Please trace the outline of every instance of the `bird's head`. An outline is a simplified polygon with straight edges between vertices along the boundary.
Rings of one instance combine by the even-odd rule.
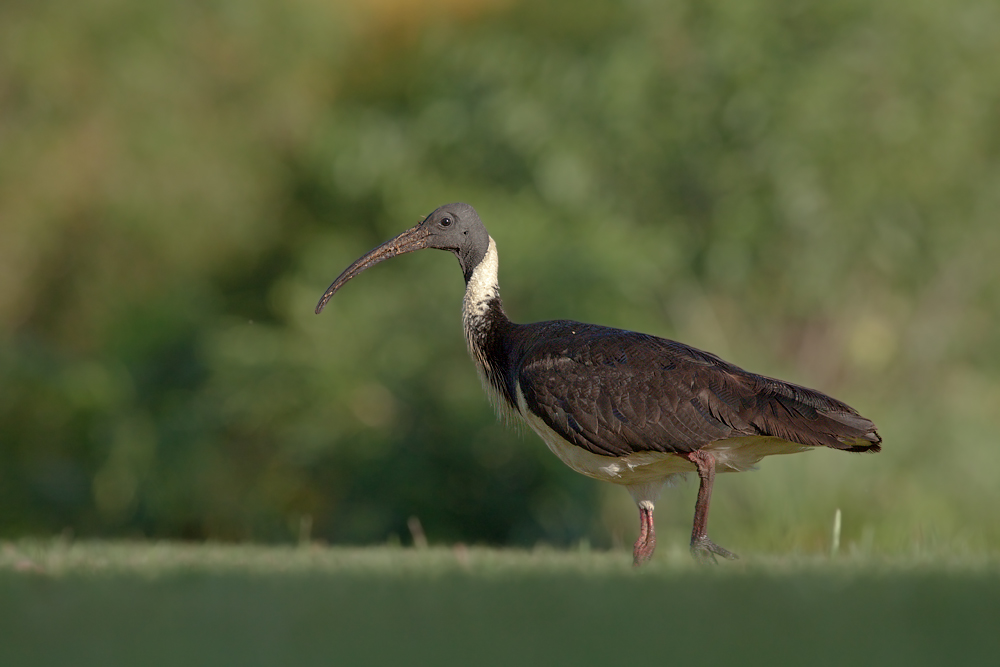
[[[466,203],[454,203],[439,207],[418,224],[370,251],[350,265],[328,288],[317,305],[315,313],[319,314],[331,298],[344,284],[371,266],[395,256],[427,248],[433,248],[450,251],[457,257],[466,280],[469,280],[475,267],[481,262],[487,251],[489,243],[489,235],[474,208]]]

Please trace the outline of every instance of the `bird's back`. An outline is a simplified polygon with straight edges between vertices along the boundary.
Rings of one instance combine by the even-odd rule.
[[[820,392],[780,380],[750,373],[707,352],[670,340],[636,332],[563,320],[522,325],[512,324],[506,351],[511,372],[506,382],[517,385],[528,408],[567,441],[596,455],[623,456],[644,451],[683,453],[698,450],[715,441],[746,436],[771,437],[807,446],[823,446],[850,451],[879,451],[880,438],[873,423],[846,404]]]

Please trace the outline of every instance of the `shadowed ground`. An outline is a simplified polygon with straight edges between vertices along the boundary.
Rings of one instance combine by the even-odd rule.
[[[208,664],[269,665],[326,664],[618,664],[627,659],[677,664],[933,665],[965,661],[986,664],[1000,649],[994,621],[1000,617],[1000,563],[994,558],[957,554],[919,554],[891,559],[855,554],[837,559],[749,555],[740,562],[713,568],[697,568],[683,550],[665,550],[641,572],[632,569],[626,552],[504,551],[474,548],[411,550],[391,547],[362,549],[107,543],[15,543],[0,547],[0,665]]]

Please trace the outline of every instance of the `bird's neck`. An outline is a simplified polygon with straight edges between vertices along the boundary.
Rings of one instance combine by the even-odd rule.
[[[504,375],[506,350],[504,335],[512,325],[504,313],[498,287],[498,256],[495,242],[490,237],[487,251],[482,260],[476,265],[467,281],[467,286],[463,301],[463,325],[470,354],[475,362],[484,387],[494,405],[502,414],[515,406],[512,387]]]
[[[487,324],[490,313],[500,302],[498,279],[498,258],[496,245],[493,239],[489,238],[488,248],[483,258],[475,267],[466,282],[466,289],[463,301],[463,323],[467,338]],[[502,305],[500,310],[502,314]]]

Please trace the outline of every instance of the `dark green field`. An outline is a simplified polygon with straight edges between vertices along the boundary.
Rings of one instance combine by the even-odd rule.
[[[663,550],[647,569],[634,571],[625,552],[502,551],[472,548],[414,550],[388,547],[364,549],[105,543],[18,543],[4,543],[0,557],[0,656],[1,665],[141,665],[454,664],[487,665],[546,664],[651,664],[896,665],[991,664],[1000,650],[1000,562],[978,556],[916,555],[889,559],[856,554],[838,558],[754,556],[713,568],[697,568],[681,550]]]

